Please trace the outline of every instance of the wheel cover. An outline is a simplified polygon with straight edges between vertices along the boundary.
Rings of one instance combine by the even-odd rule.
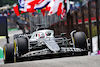
[[[4,51],[3,57],[5,61],[6,59],[6,54],[5,45],[4,48],[3,47]]]
[[[16,41],[14,39],[14,62],[16,62]]]

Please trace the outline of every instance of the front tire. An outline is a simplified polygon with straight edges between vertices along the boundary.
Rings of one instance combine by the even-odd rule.
[[[14,61],[14,45],[12,44],[5,44],[4,48],[3,46],[4,58],[4,63],[13,63]]]
[[[26,38],[17,38],[16,40],[17,42],[16,43],[18,47],[18,50],[20,56],[22,53],[22,55],[28,52],[28,39]]]

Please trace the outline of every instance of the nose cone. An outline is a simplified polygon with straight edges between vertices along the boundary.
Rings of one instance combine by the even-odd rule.
[[[51,51],[56,52],[60,50],[60,49],[57,43],[55,42],[56,43],[52,42],[54,43],[50,43],[49,48]]]
[[[45,42],[47,47],[51,50],[51,51],[56,52],[60,50],[60,48],[57,43],[53,40],[49,40]]]

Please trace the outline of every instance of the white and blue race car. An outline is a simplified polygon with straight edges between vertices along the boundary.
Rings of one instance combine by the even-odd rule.
[[[34,32],[31,34],[17,35],[14,39],[14,43],[12,44],[5,44],[4,47],[4,59],[5,63],[12,62],[16,62],[17,60],[18,59],[26,57],[42,56],[47,55],[57,55],[64,54],[69,55],[67,54],[73,55],[77,55],[79,53],[82,55],[88,55],[88,51],[87,40],[86,36],[84,32],[76,32],[75,30],[71,32],[71,39],[67,39],[67,38],[63,36],[67,34],[63,33],[62,32],[60,36],[54,36],[54,32],[53,30],[45,29],[43,30],[38,30]]]

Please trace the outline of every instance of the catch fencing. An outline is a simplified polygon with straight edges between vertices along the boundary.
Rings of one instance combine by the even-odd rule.
[[[74,30],[78,31],[82,31],[86,33],[84,34],[86,34],[89,39],[90,37],[90,45],[91,51],[90,49],[91,53],[93,51],[92,46],[92,37],[94,36],[98,36],[98,50],[100,50],[100,42],[99,44],[100,40],[99,41],[100,37],[99,39],[100,28],[99,30],[100,22],[100,3],[99,5],[100,1],[100,0],[96,0],[93,2],[89,1],[88,3],[80,8],[73,12],[69,11],[71,12],[67,13],[66,18],[67,16],[66,20],[65,20],[51,24],[50,29],[53,29],[55,32],[55,34],[59,34],[63,32],[64,32],[68,35],[65,37],[70,38],[70,32]]]

